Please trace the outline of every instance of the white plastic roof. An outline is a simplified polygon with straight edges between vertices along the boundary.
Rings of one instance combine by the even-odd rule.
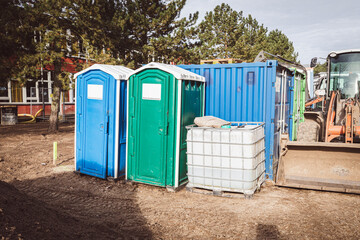
[[[330,52],[330,54],[333,53],[339,54],[346,53],[356,52],[360,52],[360,49],[348,49],[350,50],[346,50],[334,51]]]
[[[135,71],[133,70],[123,66],[117,65],[96,64],[95,64],[79,72],[74,75],[74,78],[76,78],[80,75],[85,73],[91,70],[100,70],[111,75],[117,80],[127,80],[129,75],[133,73]]]
[[[142,71],[146,69],[159,69],[165,72],[172,74],[176,79],[181,80],[189,80],[196,81],[205,82],[205,78],[204,77],[189,71],[181,68],[174,65],[170,65],[161,63],[152,62],[136,70],[131,74],[128,75],[128,79],[130,76]]]

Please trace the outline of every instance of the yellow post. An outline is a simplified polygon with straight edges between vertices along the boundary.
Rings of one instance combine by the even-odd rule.
[[[53,142],[53,164],[56,165],[57,155],[57,142]]]

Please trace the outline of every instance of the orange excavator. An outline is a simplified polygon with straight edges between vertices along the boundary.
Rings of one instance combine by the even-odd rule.
[[[360,134],[359,117],[360,119],[359,110],[359,98],[348,98],[342,101],[340,91],[333,91],[331,97],[329,108],[327,115],[326,128],[325,138],[325,142],[330,142],[338,138],[343,138],[345,143],[354,143],[354,138],[359,138]],[[343,116],[338,118],[342,119],[342,123],[338,124],[337,125],[336,118],[338,102],[342,102],[341,107],[342,112]]]
[[[276,184],[280,186],[344,192],[360,193],[360,49],[340,51],[330,53],[327,58],[328,67],[326,88],[315,91],[319,97],[305,104],[308,107],[315,105],[315,108],[310,108],[304,113],[305,121],[299,125],[297,140],[293,142],[287,141],[282,145],[282,155],[277,169]]]

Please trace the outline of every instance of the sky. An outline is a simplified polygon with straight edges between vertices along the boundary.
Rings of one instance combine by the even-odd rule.
[[[326,58],[331,51],[335,51],[349,49],[360,49],[360,0],[272,0],[274,1],[263,0],[187,0],[186,4],[181,13],[182,17],[186,16],[197,11],[199,12],[199,18],[198,23],[205,16],[206,12],[211,11],[218,5],[224,2],[230,5],[231,8],[237,11],[243,11],[243,15],[246,16],[250,14],[266,27],[270,31],[274,29],[280,29],[293,43],[295,49],[299,54],[298,60],[303,64],[309,64],[312,57],[322,57]]]

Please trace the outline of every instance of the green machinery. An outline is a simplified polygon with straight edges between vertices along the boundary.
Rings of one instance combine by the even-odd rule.
[[[292,127],[290,136],[290,140],[292,141],[296,141],[297,139],[297,134],[300,123],[305,121],[304,120],[305,105],[306,99],[306,75],[300,70],[296,68],[290,68],[293,72],[294,76],[293,87],[293,106],[292,113],[293,111],[292,123]]]

